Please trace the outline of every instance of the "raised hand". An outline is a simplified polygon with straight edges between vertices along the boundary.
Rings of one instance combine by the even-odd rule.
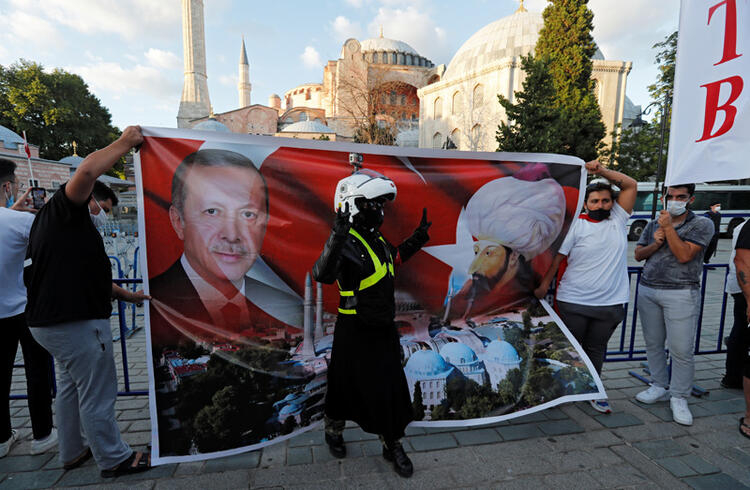
[[[417,231],[427,233],[427,231],[430,227],[432,223],[427,221],[427,212],[426,208],[423,208],[423,211],[421,220],[417,229]]]
[[[23,194],[10,208],[12,210],[36,213],[39,211],[30,205],[30,199],[29,195],[33,189],[29,186]]]
[[[350,218],[351,214],[349,208],[349,204],[348,202],[344,204],[343,210],[340,206],[336,212],[336,216],[334,220],[333,228],[333,232],[337,235],[347,235],[351,226]]]
[[[585,167],[588,173],[594,175],[599,175],[604,169],[604,168],[599,161],[595,160],[593,160],[585,163]]]

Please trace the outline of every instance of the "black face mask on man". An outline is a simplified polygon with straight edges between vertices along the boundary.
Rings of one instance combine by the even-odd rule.
[[[611,210],[607,209],[600,208],[595,210],[588,210],[587,215],[593,220],[597,221],[601,221],[609,218]]]
[[[379,229],[383,222],[384,218],[384,203],[382,198],[378,198],[374,199],[358,199],[355,203],[359,211],[354,217],[355,223],[360,224],[364,229],[372,230]]]

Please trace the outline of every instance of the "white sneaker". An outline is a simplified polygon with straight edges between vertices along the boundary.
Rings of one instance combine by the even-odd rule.
[[[13,429],[11,431],[11,437],[7,441],[0,443],[0,458],[6,457],[14,443],[18,440],[18,435],[17,430]]]
[[[652,404],[661,401],[666,401],[670,399],[669,391],[666,389],[652,384],[649,388],[638,393],[635,397],[639,401],[646,404]]]
[[[689,426],[693,424],[693,417],[689,409],[687,400],[685,398],[671,397],[670,402],[670,406],[674,421],[679,424]]]
[[[57,430],[53,427],[50,433],[47,437],[41,439],[33,439],[31,445],[30,454],[35,455],[41,454],[52,448],[56,446],[58,442]]]
[[[602,399],[603,400],[589,400],[590,405],[596,410],[601,413],[608,414],[612,413],[612,409],[607,401]]]

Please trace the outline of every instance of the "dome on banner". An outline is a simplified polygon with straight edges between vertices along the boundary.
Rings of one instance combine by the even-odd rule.
[[[495,340],[488,345],[486,351],[486,358],[491,361],[500,364],[518,364],[521,360],[515,348],[511,344],[506,341],[500,340]]]
[[[457,366],[471,363],[477,360],[477,357],[474,351],[466,345],[460,342],[451,342],[445,345],[444,345],[440,352],[441,355],[447,362]]]
[[[441,356],[437,352],[430,350],[420,350],[411,355],[405,367],[405,372],[408,377],[415,379],[442,377],[446,376],[453,368],[449,366]]]

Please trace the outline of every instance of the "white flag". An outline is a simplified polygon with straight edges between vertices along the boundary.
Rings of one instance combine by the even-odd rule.
[[[674,102],[666,177],[666,185],[750,178],[750,0],[682,0],[675,80]]]

